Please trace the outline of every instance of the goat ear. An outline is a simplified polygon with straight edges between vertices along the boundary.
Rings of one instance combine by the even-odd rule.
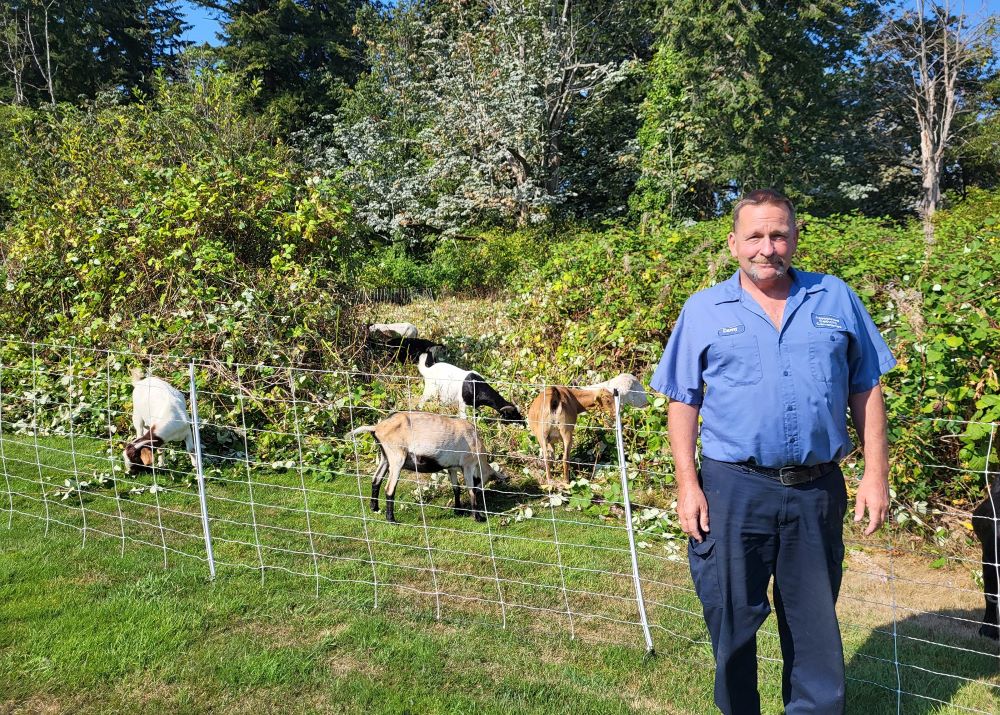
[[[140,459],[143,465],[147,466],[151,466],[153,461],[152,453],[152,449],[149,447],[142,447],[139,453]]]

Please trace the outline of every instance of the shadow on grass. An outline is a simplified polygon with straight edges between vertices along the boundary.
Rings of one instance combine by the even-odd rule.
[[[1000,712],[1000,672],[997,642],[978,636],[977,631],[981,623],[982,610],[949,609],[915,614],[896,621],[877,626],[847,664],[848,690],[848,712],[925,714],[962,711],[993,713]]]

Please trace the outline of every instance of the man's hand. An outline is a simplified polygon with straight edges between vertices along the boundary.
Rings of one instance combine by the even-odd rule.
[[[701,488],[695,486],[680,490],[678,495],[677,510],[682,530],[698,542],[702,542],[705,534],[709,533],[709,517],[707,501]]]
[[[889,490],[887,478],[880,474],[867,474],[863,477],[857,493],[854,519],[855,523],[861,522],[867,508],[869,516],[868,526],[863,532],[865,536],[869,536],[879,529],[888,518],[889,504]]]

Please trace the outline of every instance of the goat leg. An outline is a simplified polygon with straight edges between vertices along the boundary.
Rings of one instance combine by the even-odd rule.
[[[375,473],[372,479],[372,487],[370,505],[371,512],[379,512],[379,497],[382,481],[387,470],[387,463],[385,459],[380,457],[379,463]]]
[[[397,523],[394,512],[394,502],[395,492],[399,477],[399,469],[394,467],[392,471],[395,472],[389,477],[389,481],[386,487],[386,521],[392,523]]]
[[[986,607],[983,619],[983,623],[979,630],[979,635],[994,640],[1000,640],[1000,617],[1000,613],[998,613],[998,597],[994,594],[986,595]]]
[[[462,489],[459,484],[458,479],[457,470],[453,468],[449,468],[449,477],[452,484],[454,499],[454,514],[460,516],[466,514],[467,510],[462,507],[461,498]]]
[[[474,519],[479,522],[484,522],[488,520],[485,514],[486,508],[482,479],[477,469],[477,473],[473,476],[472,485],[470,492],[470,498]]]

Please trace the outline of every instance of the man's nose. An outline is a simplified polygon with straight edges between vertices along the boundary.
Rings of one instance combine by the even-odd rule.
[[[774,252],[774,244],[772,240],[768,237],[764,237],[761,243],[759,253],[760,254],[766,257],[771,256]]]

